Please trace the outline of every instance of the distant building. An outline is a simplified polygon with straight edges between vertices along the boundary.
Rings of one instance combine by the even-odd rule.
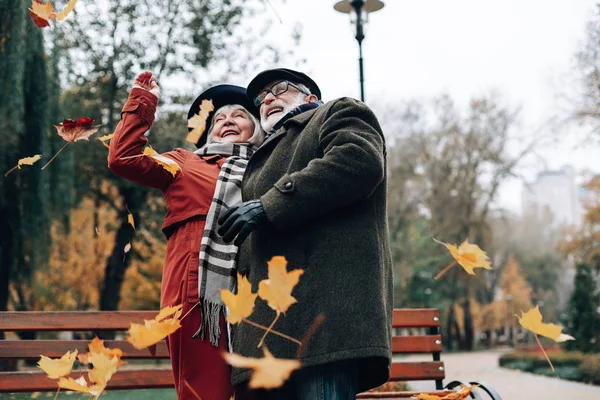
[[[574,168],[570,166],[564,166],[558,170],[548,170],[539,173],[535,182],[524,185],[522,193],[522,214],[534,213],[543,220],[549,222],[552,226],[557,228],[563,226],[581,226],[583,214],[582,200],[586,193],[576,184],[576,174]]]

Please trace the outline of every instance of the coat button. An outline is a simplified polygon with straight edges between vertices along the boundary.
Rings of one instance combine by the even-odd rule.
[[[291,190],[293,186],[292,182],[289,182],[289,181],[284,184],[284,188],[287,190]]]

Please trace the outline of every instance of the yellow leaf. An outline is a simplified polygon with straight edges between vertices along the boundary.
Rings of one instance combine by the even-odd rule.
[[[133,228],[135,231],[135,227],[134,218],[132,214],[129,210],[127,206],[126,205],[127,212],[128,210],[128,214],[127,216],[128,222]]]
[[[188,134],[185,140],[194,144],[197,143],[204,132],[206,128],[206,121],[210,113],[214,110],[214,106],[211,100],[202,100],[198,114],[193,115],[188,121],[188,128],[193,128]]]
[[[251,291],[251,285],[246,277],[242,277],[238,272],[237,278],[238,286],[237,294],[234,294],[228,290],[224,289],[220,290],[222,299],[229,311],[227,318],[227,321],[233,324],[237,324],[252,314],[257,294],[253,294]]]
[[[56,15],[55,10],[49,1],[43,4],[39,3],[34,0],[32,0],[32,5],[29,9],[30,11],[40,18],[47,20],[54,18]]]
[[[19,169],[22,165],[32,165],[40,159],[41,159],[42,155],[40,154],[30,157],[26,157],[19,160],[18,161],[18,165]]]
[[[148,146],[144,149],[143,154],[153,159],[156,163],[160,165],[174,176],[180,169],[179,165],[171,159],[165,156],[159,155],[152,147]]]
[[[93,340],[88,345],[89,352],[78,356],[78,360],[85,365],[91,363],[95,366],[96,364],[92,361],[95,354],[105,354],[108,358],[117,358],[117,367],[125,364],[126,363],[120,359],[123,355],[123,351],[118,348],[112,349],[104,347],[104,341],[95,336]]]
[[[452,256],[460,266],[461,265],[466,272],[471,275],[475,275],[474,270],[476,268],[484,268],[489,270],[493,269],[490,264],[490,261],[485,252],[475,244],[470,244],[467,239],[459,246],[444,243],[433,238],[434,241],[443,245],[447,248]]]
[[[270,352],[265,348],[263,348],[264,354],[264,358],[249,358],[233,353],[224,353],[223,355],[226,361],[232,366],[242,368],[252,368],[254,371],[249,383],[249,387],[253,389],[258,388],[262,388],[269,389],[281,387],[293,371],[300,368],[301,364],[298,360],[280,359],[274,358]]]
[[[100,396],[105,389],[105,385],[97,384],[91,385],[93,386],[88,386],[88,383],[82,375],[81,377],[76,380],[72,378],[67,378],[61,377],[58,382],[58,386],[61,388],[77,392],[90,394],[96,396]]]
[[[417,396],[413,396],[414,399],[421,400],[461,400],[466,398],[470,396],[471,391],[480,385],[473,385],[469,387],[465,385],[461,384],[461,389],[452,393],[443,396],[439,396],[434,394],[423,393],[419,393]]]
[[[287,272],[287,260],[282,256],[274,256],[268,263],[268,275],[269,279],[263,280],[259,283],[258,296],[267,302],[270,307],[278,313],[285,313],[290,306],[298,301],[290,294],[299,281],[299,277],[304,273],[304,270],[298,269]]]
[[[537,306],[526,312],[521,311],[522,315],[518,317],[520,325],[536,334],[549,338],[557,342],[563,342],[569,340],[575,340],[575,338],[566,334],[562,334],[562,329],[561,327],[551,323],[542,323],[543,318],[539,310],[539,306]]]
[[[96,384],[105,386],[111,378],[113,374],[117,371],[119,360],[117,357],[110,357],[105,353],[96,353],[92,352],[91,360],[90,360],[93,365],[92,369],[88,371],[88,376],[91,382]]]
[[[34,155],[34,156],[22,158],[23,159],[19,159],[17,165],[9,170],[5,173],[5,177],[7,176],[13,171],[17,169],[21,169],[22,164],[23,165],[32,165],[36,162],[41,158],[41,155]]]
[[[61,21],[62,20],[74,9],[75,5],[77,2],[77,0],[70,0],[65,8],[60,12],[56,14],[56,16],[57,20]]]
[[[103,136],[97,139],[101,141],[101,142],[106,148],[110,148],[110,146],[105,142],[111,140],[114,135],[114,133],[110,134],[108,134]]]
[[[47,357],[42,355],[40,360],[38,362],[38,366],[47,374],[49,378],[53,379],[57,379],[60,377],[68,375],[71,371],[78,351],[76,350],[72,352],[69,351],[63,355],[60,359],[51,359]]]
[[[131,323],[126,340],[130,343],[137,349],[142,349],[154,345],[181,327],[180,317],[182,312],[181,310],[182,304],[174,307],[166,307],[160,310],[159,314],[152,320],[144,320],[144,324]],[[168,316],[172,316],[172,318],[167,319]]]

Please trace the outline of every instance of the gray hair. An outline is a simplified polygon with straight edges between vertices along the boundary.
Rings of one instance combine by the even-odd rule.
[[[212,133],[214,126],[214,116],[222,112],[225,112],[229,110],[240,110],[246,113],[249,118],[254,124],[254,131],[252,136],[248,139],[248,143],[258,146],[261,144],[264,139],[265,134],[257,118],[252,114],[244,107],[240,105],[236,104],[230,104],[221,107],[215,111],[211,125],[208,130],[207,135],[207,143],[211,143],[214,142],[212,135]]]
[[[304,91],[304,93],[308,95],[312,94],[310,90],[305,84],[301,83],[291,82],[293,83],[298,87]]]

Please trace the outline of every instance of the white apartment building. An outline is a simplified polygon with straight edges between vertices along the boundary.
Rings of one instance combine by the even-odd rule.
[[[583,210],[582,201],[585,194],[585,190],[576,184],[576,173],[573,167],[569,166],[564,166],[558,170],[549,170],[540,172],[534,182],[524,185],[521,198],[522,202],[522,214],[534,212],[541,218],[546,221],[550,222],[553,227],[570,226],[580,226],[583,218]]]

